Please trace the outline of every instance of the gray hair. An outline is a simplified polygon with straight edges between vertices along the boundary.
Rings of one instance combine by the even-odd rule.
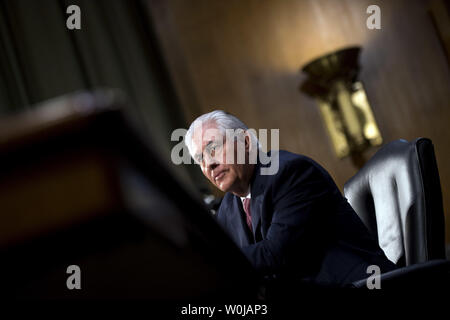
[[[214,111],[204,114],[200,116],[192,122],[186,134],[184,139],[185,143],[188,148],[190,154],[193,158],[192,136],[194,131],[194,127],[212,121],[216,124],[221,133],[225,136],[227,129],[241,129],[245,131],[249,129],[242,121],[233,115],[222,110],[214,110]],[[251,137],[251,143],[255,143],[259,147],[258,139],[252,129],[248,131]]]

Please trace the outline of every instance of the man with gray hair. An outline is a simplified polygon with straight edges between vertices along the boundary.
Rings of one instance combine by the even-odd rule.
[[[219,223],[241,249],[244,254],[252,264],[265,278],[295,280],[316,284],[333,285],[346,285],[354,281],[369,277],[367,270],[368,265],[376,265],[384,272],[395,268],[394,264],[390,262],[341,193],[328,173],[318,164],[310,158],[285,151],[273,150],[266,154],[260,149],[255,133],[236,117],[223,111],[217,110],[200,116],[192,123],[185,137],[185,142],[191,155],[209,181],[218,188],[226,193],[216,216]],[[275,163],[276,170],[263,171]]]

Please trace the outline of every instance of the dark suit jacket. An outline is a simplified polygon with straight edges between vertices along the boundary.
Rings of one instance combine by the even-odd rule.
[[[219,209],[217,216],[218,221],[241,249],[256,269],[266,276],[281,277],[292,279],[308,279],[317,283],[343,285],[370,276],[366,272],[369,265],[378,265],[382,272],[394,269],[395,265],[389,261],[362,222],[343,196],[328,173],[318,164],[308,157],[279,150],[279,172],[274,175],[260,175],[260,168],[265,165],[257,164],[251,182],[251,207],[253,234],[246,225],[245,215],[240,198],[230,193],[226,194]]]

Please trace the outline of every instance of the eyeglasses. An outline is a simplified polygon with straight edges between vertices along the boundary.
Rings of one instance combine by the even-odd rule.
[[[202,164],[204,159],[206,158],[211,159],[215,159],[216,155],[222,154],[221,153],[223,148],[223,144],[219,141],[210,141],[206,146],[202,154],[195,155],[195,159],[197,163]]]

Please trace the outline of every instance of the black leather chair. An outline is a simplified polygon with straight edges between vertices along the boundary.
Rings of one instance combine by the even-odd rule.
[[[382,280],[388,283],[396,283],[395,279],[407,279],[420,276],[423,282],[437,270],[448,279],[449,261],[445,261],[445,229],[441,187],[433,145],[430,139],[424,138],[419,138],[411,142],[404,140],[396,140],[382,147],[365,165],[360,171],[345,184],[344,193],[349,202],[368,228],[378,239],[380,246],[384,251],[388,258],[400,267],[406,267],[382,275]],[[365,279],[354,284],[358,287],[365,287]]]

